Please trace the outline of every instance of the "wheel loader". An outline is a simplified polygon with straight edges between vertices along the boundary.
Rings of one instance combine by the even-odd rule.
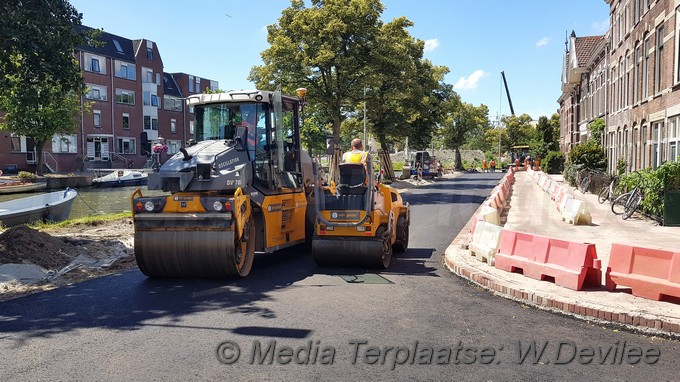
[[[315,248],[315,258],[326,246],[327,238],[338,239],[348,223],[334,217],[338,212],[349,213],[354,205],[343,206],[337,211],[317,208],[314,196],[316,181],[313,161],[300,147],[300,108],[304,103],[304,90],[295,97],[275,92],[254,90],[189,96],[186,104],[194,109],[195,125],[195,140],[168,159],[156,172],[149,174],[147,189],[160,190],[170,194],[159,196],[146,196],[138,189],[131,196],[132,215],[134,226],[134,252],[139,269],[148,277],[246,277],[251,270],[255,252],[269,253],[298,244],[307,243]],[[361,219],[361,223],[345,233],[349,241],[366,244],[346,247],[354,252],[351,257],[360,259],[381,257],[383,266],[390,263],[385,248],[377,249],[376,236],[385,245],[407,246],[407,235],[397,233],[400,219],[408,221],[408,208],[399,210],[401,199],[396,191],[384,191],[388,201],[380,212],[372,213],[373,195],[369,204],[361,206],[371,213]],[[336,251],[328,248],[329,256],[322,258],[329,264],[335,257]],[[338,198],[335,205],[323,204],[327,207],[339,207],[344,199]],[[337,226],[338,230],[329,235],[324,232]],[[359,226],[368,227],[368,231],[359,231]],[[326,217],[317,219],[319,212]]]

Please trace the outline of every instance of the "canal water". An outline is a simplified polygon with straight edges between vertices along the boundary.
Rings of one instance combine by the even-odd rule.
[[[71,219],[80,217],[130,211],[131,207],[130,197],[135,190],[139,187],[144,196],[155,196],[165,194],[161,191],[155,190],[149,191],[146,186],[134,186],[130,187],[99,188],[87,187],[77,189],[78,195],[74,201],[71,213],[69,217]],[[28,196],[35,195],[34,193],[19,193],[21,194],[0,195],[0,202],[17,199]]]

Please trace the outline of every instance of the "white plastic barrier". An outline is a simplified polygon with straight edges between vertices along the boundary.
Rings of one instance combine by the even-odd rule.
[[[495,255],[499,245],[501,231],[501,227],[497,225],[482,221],[478,222],[473,235],[472,240],[469,245],[470,253],[480,261],[485,261],[490,265],[494,265],[495,259]]]
[[[487,205],[483,205],[479,210],[478,215],[482,216],[483,221],[496,225],[500,225],[500,216],[497,209]],[[476,225],[475,228],[476,231]]]
[[[568,199],[562,212],[562,220],[574,225],[584,224],[585,225],[592,225],[592,217],[590,213],[586,203],[584,201],[573,199]]]
[[[566,206],[569,200],[574,198],[573,197],[573,196],[568,194],[564,194],[558,206],[558,210],[561,212],[563,212],[566,210]]]

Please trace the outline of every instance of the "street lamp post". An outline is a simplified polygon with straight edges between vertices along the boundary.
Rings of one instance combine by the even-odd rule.
[[[363,135],[363,142],[365,147],[368,147],[367,140],[366,142],[367,136],[367,132],[366,111],[366,95],[367,89],[365,86],[363,89],[363,130],[364,128]]]

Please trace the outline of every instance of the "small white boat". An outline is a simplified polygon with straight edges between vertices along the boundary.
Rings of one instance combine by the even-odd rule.
[[[0,203],[0,224],[7,227],[39,221],[46,221],[59,222],[67,219],[71,211],[72,205],[77,194],[75,190],[68,188],[66,190],[30,196]]]
[[[98,187],[111,187],[134,186],[143,185],[147,183],[148,179],[148,174],[134,170],[114,170],[109,174],[94,178],[92,181],[93,186]]]
[[[40,182],[25,182],[9,180],[0,180],[0,194],[10,194],[28,192],[39,191],[45,189],[48,183]]]

